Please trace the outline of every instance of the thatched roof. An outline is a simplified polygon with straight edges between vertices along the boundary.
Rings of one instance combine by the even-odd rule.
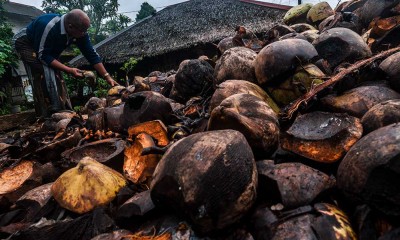
[[[248,0],[192,0],[185,2],[169,6],[158,12],[154,15],[134,24],[113,36],[103,41],[95,46],[96,50],[102,57],[106,63],[117,64],[123,63],[131,57],[147,57],[158,56],[173,51],[190,48],[199,44],[214,42],[218,41],[226,37],[235,35],[235,26],[242,25],[255,33],[265,31],[281,20],[286,10],[284,5],[281,10],[272,5],[264,6]],[[75,66],[87,65],[86,60],[81,56],[76,57],[70,63]]]
[[[44,12],[32,6],[30,6],[18,3],[12,2],[4,2],[3,5],[5,17],[6,17],[8,22],[10,22],[13,26],[13,30],[16,31],[23,27],[24,27],[29,24],[32,20],[41,15],[45,13]]]

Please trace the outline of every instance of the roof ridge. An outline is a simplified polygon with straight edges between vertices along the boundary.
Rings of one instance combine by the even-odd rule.
[[[145,21],[146,20],[151,18],[155,16],[153,15],[151,15],[147,17],[138,21],[127,27],[123,29],[111,36],[101,41],[93,46],[94,49],[98,48],[97,47],[102,45],[112,40],[120,35],[125,32],[129,30],[135,26]],[[156,14],[164,10],[189,1],[189,0],[186,1],[170,5],[167,6],[159,11],[156,12]],[[83,58],[83,55],[81,54],[68,61],[71,63]]]
[[[267,2],[265,2],[254,0],[239,0],[239,1],[247,3],[259,5],[268,7],[278,9],[284,10],[288,10],[293,7],[292,6],[279,4]]]
[[[3,3],[4,4],[10,4],[19,5],[31,8],[34,8],[39,10],[41,10],[35,7],[35,6],[23,4],[24,3],[20,3],[8,1]]]

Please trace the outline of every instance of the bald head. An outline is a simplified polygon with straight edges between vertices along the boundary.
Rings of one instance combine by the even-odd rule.
[[[82,31],[86,31],[89,28],[90,24],[90,20],[86,13],[83,11],[79,9],[74,9],[72,10],[66,14],[66,24],[71,24],[76,27],[80,30]]]

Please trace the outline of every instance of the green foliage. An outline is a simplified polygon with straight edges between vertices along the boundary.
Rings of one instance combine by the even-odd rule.
[[[136,16],[136,19],[134,20],[138,21],[152,15],[156,13],[156,9],[148,3],[147,2],[143,2],[141,5],[141,8]]]
[[[4,74],[6,70],[6,66],[10,64],[11,63],[10,58],[9,56],[12,54],[12,50],[11,46],[5,43],[4,41],[0,40],[0,77]]]
[[[68,93],[72,94],[70,93],[76,92],[84,87],[92,87],[89,84],[86,79],[75,78],[70,75],[66,74],[62,72],[64,80],[66,84]],[[101,78],[97,78],[93,93],[96,97],[102,98],[107,96],[108,88],[109,90],[110,86],[107,82],[107,81]]]
[[[127,27],[130,22],[132,22],[132,20],[128,17],[122,14],[119,14],[114,17],[113,17],[108,21],[106,22],[103,30],[105,34],[110,34],[108,35],[114,34],[122,30]]]
[[[7,66],[11,65],[15,65],[17,61],[17,58],[13,51],[11,44],[11,40],[13,35],[12,31],[11,26],[4,17],[4,10],[2,6],[4,0],[0,0],[0,77],[5,73],[6,67]]]
[[[75,112],[80,112],[82,110],[83,106],[74,106],[73,109]]]
[[[133,57],[132,57],[127,61],[126,61],[120,69],[126,72],[126,74],[127,74],[133,70],[134,70],[140,59],[137,59]]]
[[[88,32],[94,44],[106,38],[110,33],[107,28],[107,24],[103,23],[110,19],[118,22],[117,25],[120,26],[124,26],[128,24],[131,20],[128,18],[119,17],[117,13],[119,5],[117,0],[67,0],[43,0],[42,6],[44,10],[48,13],[52,12],[63,13],[67,12],[73,9],[81,9],[87,13],[91,21],[91,26]]]
[[[108,90],[110,87],[110,86],[107,82],[107,81],[102,78],[98,78],[97,80],[96,89],[94,92],[94,95],[99,98],[103,98],[107,96]]]
[[[75,56],[77,56],[81,54],[81,52],[79,48],[75,46],[74,45],[72,49]]]
[[[1,91],[0,92],[0,96],[1,102],[4,102],[4,100],[7,96],[7,94],[5,92]]]
[[[9,103],[5,103],[5,104],[0,105],[0,115],[6,115],[11,113],[11,105]]]

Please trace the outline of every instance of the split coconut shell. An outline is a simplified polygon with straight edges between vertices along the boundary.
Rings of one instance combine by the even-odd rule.
[[[80,161],[76,167],[66,171],[55,181],[51,188],[52,195],[61,206],[73,212],[81,214],[88,212],[99,206],[107,204],[113,200],[120,189],[125,186],[127,182],[121,174],[89,157],[85,157]]]
[[[75,129],[70,131],[66,131],[62,136],[39,148],[34,153],[41,157],[40,159],[42,163],[46,162],[55,161],[59,159],[61,155],[62,152],[75,146],[78,144],[82,137],[78,128]]]
[[[291,208],[303,206],[310,203],[323,192],[335,186],[336,182],[335,178],[332,175],[331,177],[317,170],[298,162],[275,164],[271,161],[266,160],[257,162],[257,168],[259,176],[259,192],[270,200],[275,200],[275,203],[282,203],[285,208]]]
[[[135,137],[141,133],[145,133],[149,135],[156,141],[156,145],[162,147],[168,146],[169,142],[167,128],[163,123],[164,122],[157,120],[153,120],[155,121],[150,121],[142,123],[137,124],[133,126],[129,127],[128,132],[129,138],[133,139],[133,141]]]
[[[362,126],[359,119],[345,114],[340,114],[321,112],[313,112],[297,117],[293,124],[285,134],[282,134],[281,143],[282,148],[298,154],[305,157],[319,162],[328,163],[335,162],[342,158],[347,151],[362,137]]]
[[[194,134],[180,140],[171,146],[160,161],[155,170],[151,187],[151,197],[156,206],[162,206],[175,209],[176,212],[185,215],[199,232],[206,233],[222,229],[234,223],[246,214],[256,199],[257,173],[253,153],[245,138],[240,132],[233,130],[221,130]]]
[[[122,171],[123,159],[123,153],[126,145],[125,141],[117,138],[110,138],[89,143],[82,146],[75,147],[64,152],[60,155],[66,160],[76,164],[80,162],[82,158],[91,156],[90,157],[97,161],[118,171]]]
[[[7,201],[10,203],[13,203],[23,195],[30,190],[40,186],[42,182],[40,164],[36,163],[32,161],[22,161],[14,166],[7,168],[3,169],[0,173],[0,202]]]
[[[319,239],[352,240],[356,240],[357,236],[352,228],[349,218],[343,211],[334,205],[323,203],[317,203],[312,206],[305,206],[297,208],[293,210],[281,212],[279,214],[280,218],[275,217],[273,213],[267,208],[259,209],[253,217],[253,222],[255,222],[255,229],[252,235],[256,237],[256,239],[269,239],[273,240],[290,239]]]
[[[141,156],[143,149],[148,148],[154,147],[156,146],[151,136],[145,133],[141,133],[136,136],[133,144],[125,149],[124,153],[125,157],[123,168],[124,176],[129,180],[136,184],[145,183],[149,183],[153,174],[154,170],[162,156],[158,154],[150,154]]]

